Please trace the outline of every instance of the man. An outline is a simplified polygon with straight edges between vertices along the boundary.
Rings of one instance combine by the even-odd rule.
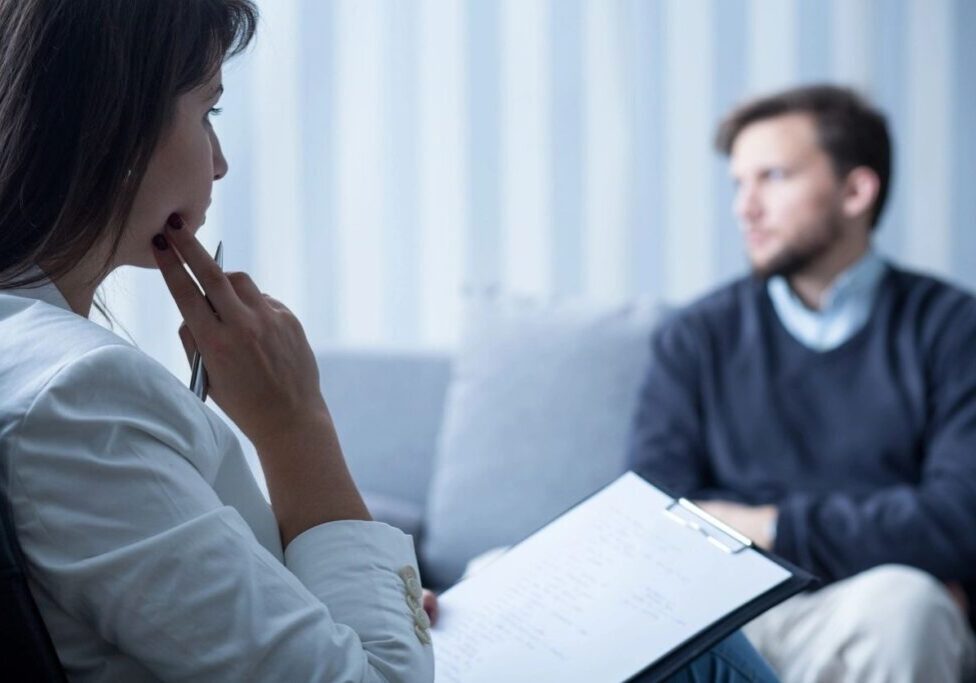
[[[885,261],[872,249],[872,236],[885,203],[890,173],[890,144],[884,118],[849,90],[823,86],[791,90],[748,104],[732,113],[719,129],[716,144],[728,156],[736,190],[735,203],[753,273],[693,303],[663,324],[652,341],[652,364],[641,397],[630,446],[631,466],[648,480],[701,503],[705,509],[750,536],[758,544],[822,577],[826,587],[790,600],[749,625],[745,633],[785,681],[951,681],[974,675],[976,646],[966,616],[976,589],[976,299],[931,277],[910,273]]]

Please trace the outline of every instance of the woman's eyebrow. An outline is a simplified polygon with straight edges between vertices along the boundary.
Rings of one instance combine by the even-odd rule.
[[[223,94],[224,90],[222,83],[216,85],[210,92],[207,99],[214,99],[218,98]]]

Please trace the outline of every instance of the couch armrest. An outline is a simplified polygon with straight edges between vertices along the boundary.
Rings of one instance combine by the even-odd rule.
[[[366,490],[361,490],[364,501],[374,520],[391,525],[412,536],[415,540],[419,539],[422,529],[424,507],[415,503],[391,496]]]
[[[331,411],[350,470],[361,491],[374,501],[374,517],[388,516],[398,527],[414,525],[419,529],[420,519],[413,520],[415,510],[424,510],[451,369],[451,358],[447,352],[330,348],[317,352],[322,390]]]

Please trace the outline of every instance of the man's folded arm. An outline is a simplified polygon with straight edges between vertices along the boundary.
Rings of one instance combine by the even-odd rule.
[[[880,491],[862,500],[840,493],[823,496],[793,495],[781,503],[773,549],[779,555],[811,570],[827,581],[839,580],[876,566],[894,563],[915,566],[947,581],[972,579],[976,571],[976,493],[971,472],[966,474],[969,481],[945,475],[916,487],[900,486]]]
[[[919,448],[923,463],[919,482],[912,484],[898,484],[860,497],[843,492],[820,495],[794,494],[780,502],[774,549],[778,554],[818,573],[825,580],[838,580],[881,564],[900,563],[918,567],[945,581],[976,579],[976,362],[976,315],[960,316],[953,321],[953,334],[941,334],[930,355],[926,438]]]
[[[671,318],[652,337],[649,370],[641,390],[628,444],[628,466],[645,479],[675,495],[690,495],[708,486],[710,470],[705,449],[698,362],[694,340],[681,318]]]

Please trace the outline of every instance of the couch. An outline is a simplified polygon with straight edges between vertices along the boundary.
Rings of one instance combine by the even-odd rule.
[[[520,300],[490,298],[468,301],[462,339],[453,352],[330,348],[317,352],[322,388],[333,415],[350,469],[374,516],[414,535],[426,585],[442,589],[459,578],[468,560],[491,548],[514,543],[625,471],[626,439],[648,357],[650,333],[662,310],[652,301],[633,301],[625,305],[607,306],[572,303],[541,305]]]

